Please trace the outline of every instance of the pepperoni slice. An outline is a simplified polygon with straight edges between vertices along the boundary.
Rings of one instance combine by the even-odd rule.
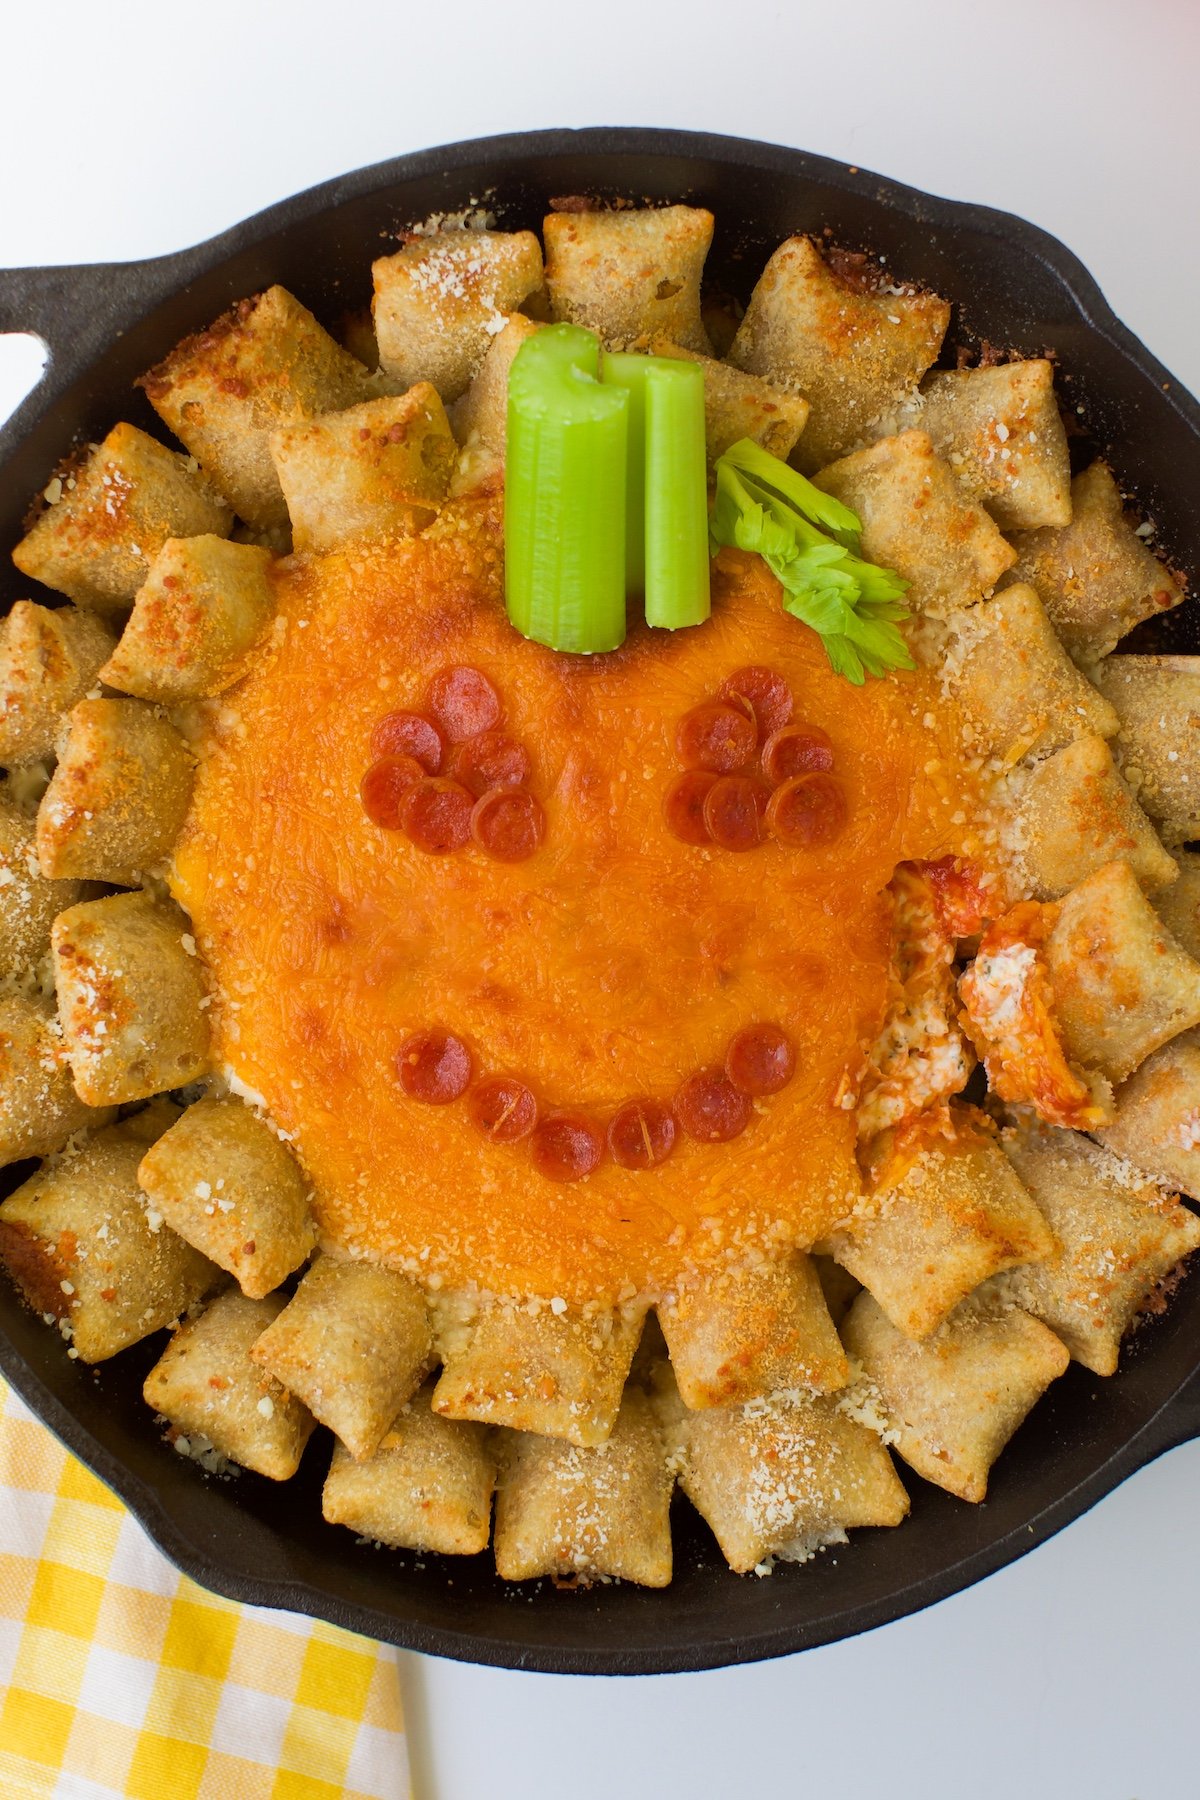
[[[377,757],[405,755],[416,759],[426,774],[437,775],[441,769],[445,747],[441,732],[431,719],[419,713],[397,709],[384,715],[377,723],[372,733],[371,748]]]
[[[700,769],[723,774],[742,768],[753,758],[757,742],[756,727],[743,708],[724,701],[710,701],[694,708],[680,719],[676,732],[676,751],[681,764],[687,769]]]
[[[791,1080],[795,1070],[795,1052],[789,1037],[777,1024],[763,1022],[748,1025],[734,1035],[727,1049],[725,1061],[725,1073],[738,1091],[748,1096],[764,1096],[778,1092]]]
[[[816,848],[834,841],[844,828],[848,810],[843,788],[834,777],[822,772],[792,777],[774,790],[767,808],[766,819],[769,830],[783,843],[800,848]]]
[[[460,742],[492,728],[498,723],[501,712],[499,696],[489,679],[478,669],[465,665],[454,665],[439,672],[430,683],[427,694],[428,707],[444,736],[452,743]]]
[[[721,848],[732,851],[748,851],[763,841],[763,818],[769,804],[769,795],[763,784],[752,777],[726,776],[716,780],[703,802],[703,817],[709,836]]]
[[[642,1170],[654,1167],[666,1160],[675,1146],[677,1131],[675,1118],[668,1107],[653,1099],[640,1098],[625,1102],[616,1112],[608,1125],[607,1138],[609,1150],[614,1160],[623,1168]]]
[[[592,1120],[581,1114],[562,1112],[546,1116],[535,1127],[531,1141],[531,1158],[536,1169],[549,1179],[564,1182],[577,1180],[593,1172],[600,1165],[604,1150],[604,1136]]]
[[[517,787],[527,782],[531,768],[530,758],[525,746],[498,730],[487,730],[456,745],[451,754],[448,772],[479,799],[492,788]]]
[[[791,725],[773,732],[765,743],[762,754],[763,771],[774,784],[805,773],[831,771],[834,764],[833,747],[828,735],[818,727],[806,725]]]
[[[711,841],[704,815],[704,805],[709,793],[717,781],[717,777],[706,771],[692,769],[677,777],[666,790],[663,802],[664,817],[669,830],[682,842],[693,845],[704,845]]]
[[[752,1109],[749,1098],[738,1090],[721,1068],[697,1072],[686,1079],[674,1096],[673,1112],[686,1135],[703,1142],[726,1142],[741,1134],[751,1120]]]
[[[415,1033],[405,1040],[396,1055],[396,1067],[401,1086],[411,1099],[443,1106],[457,1099],[466,1091],[471,1079],[472,1063],[470,1052],[461,1039],[439,1028],[431,1028]]]
[[[399,830],[403,828],[405,806],[414,785],[424,779],[424,771],[420,763],[410,755],[385,755],[368,768],[360,784],[360,796],[363,809],[372,823],[386,830]]]
[[[752,665],[737,670],[723,682],[718,692],[721,699],[732,701],[743,700],[750,705],[757,722],[760,741],[785,726],[790,720],[793,710],[793,697],[787,682],[775,671],[763,665]]]
[[[463,848],[470,839],[473,798],[465,788],[446,778],[425,777],[410,788],[403,808],[402,827],[415,847],[432,854],[444,854]]]
[[[521,1140],[532,1132],[537,1122],[538,1106],[534,1094],[522,1081],[508,1075],[496,1075],[485,1078],[472,1089],[468,1099],[468,1113],[475,1126],[495,1143],[509,1143]]]
[[[543,841],[546,827],[545,814],[538,800],[524,788],[495,788],[476,802],[470,816],[470,833],[481,848],[494,858],[506,862],[524,861],[533,855]]]

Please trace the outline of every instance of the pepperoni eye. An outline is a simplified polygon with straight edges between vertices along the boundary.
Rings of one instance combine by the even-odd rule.
[[[489,855],[503,862],[523,862],[536,852],[545,835],[545,813],[534,795],[521,788],[496,788],[476,802],[470,817],[470,834]]]
[[[731,1040],[726,1053],[725,1073],[738,1091],[749,1096],[765,1096],[778,1092],[791,1080],[795,1070],[795,1053],[788,1035],[777,1025],[770,1023],[755,1023],[743,1028]]]
[[[608,1147],[615,1162],[625,1169],[647,1169],[662,1164],[674,1149],[677,1133],[676,1121],[669,1108],[652,1099],[635,1099],[622,1104],[610,1121],[607,1134]]]
[[[763,839],[762,820],[768,809],[769,794],[760,781],[749,777],[727,776],[717,780],[705,798],[703,805],[703,815],[709,836],[721,848],[732,851],[745,851],[755,848]]]
[[[527,1086],[516,1078],[504,1075],[495,1075],[482,1080],[470,1091],[468,1109],[473,1124],[495,1143],[513,1143],[525,1138],[532,1132],[537,1122],[538,1108],[535,1096]]]
[[[701,1070],[686,1079],[675,1095],[673,1110],[682,1128],[688,1136],[702,1142],[726,1142],[741,1134],[749,1124],[752,1113],[751,1101],[735,1087],[723,1070]]]
[[[831,771],[834,765],[833,747],[828,735],[817,726],[793,725],[775,731],[767,740],[762,753],[763,768],[769,779],[776,784],[805,773]]]
[[[470,839],[473,798],[465,788],[445,778],[425,777],[410,789],[404,804],[402,821],[405,832],[416,848],[431,854],[445,854],[463,848]]]
[[[448,772],[479,799],[492,788],[523,786],[527,781],[531,771],[530,757],[524,746],[501,731],[489,730],[456,745],[452,752]]]
[[[397,710],[384,715],[376,724],[371,736],[371,749],[377,757],[405,755],[415,759],[426,774],[437,775],[441,769],[445,747],[441,732],[431,719],[413,711]]]
[[[786,681],[776,672],[765,666],[752,665],[739,669],[726,679],[719,690],[720,698],[731,701],[744,700],[751,706],[761,738],[766,738],[787,724],[793,713],[793,697]]]
[[[461,1097],[471,1081],[472,1065],[470,1052],[461,1039],[441,1029],[434,1028],[417,1032],[404,1041],[396,1055],[396,1069],[401,1086],[410,1098],[430,1104],[445,1105]]]
[[[705,800],[718,779],[713,775],[701,769],[686,772],[675,779],[664,794],[663,813],[668,828],[677,839],[690,845],[705,845],[711,840],[704,815]]]
[[[387,831],[403,829],[405,809],[413,787],[425,778],[421,764],[410,755],[385,755],[370,766],[360,784],[360,796],[363,809],[372,823]]]
[[[501,715],[500,699],[493,685],[481,671],[466,665],[454,665],[438,673],[430,683],[427,696],[429,710],[441,731],[450,742],[457,743],[496,727]]]
[[[783,843],[805,849],[818,848],[835,840],[844,828],[848,810],[843,788],[834,777],[822,772],[793,777],[775,789],[768,804],[766,817],[768,828]]]
[[[577,1180],[595,1171],[603,1157],[605,1138],[594,1122],[582,1114],[560,1112],[546,1117],[536,1126],[531,1141],[531,1159],[536,1169],[548,1179],[564,1182]]]
[[[724,701],[711,701],[694,708],[679,721],[676,733],[676,752],[684,769],[701,769],[722,775],[744,767],[754,755],[757,742],[755,721],[741,708]]]

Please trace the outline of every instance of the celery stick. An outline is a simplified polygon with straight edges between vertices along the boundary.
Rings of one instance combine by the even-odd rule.
[[[709,618],[710,606],[704,376],[701,365],[680,360],[655,358],[646,383],[646,482],[645,614],[648,625],[676,629],[698,624]]]
[[[643,354],[606,352],[602,356],[601,379],[604,384],[624,389],[629,396],[626,502],[626,588],[629,595],[642,595],[645,588],[646,501],[646,388],[651,371],[667,359],[654,359]]]
[[[506,599],[510,620],[523,635],[558,650],[583,653],[615,649],[625,636],[625,507],[629,396],[626,390],[599,383],[599,342],[592,332],[560,323],[535,334],[520,347],[509,374],[505,495]]]

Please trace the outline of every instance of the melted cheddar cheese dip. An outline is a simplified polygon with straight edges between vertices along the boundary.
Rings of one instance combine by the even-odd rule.
[[[979,853],[955,722],[930,675],[900,674],[856,688],[832,673],[818,637],[781,609],[779,587],[759,559],[725,551],[716,567],[712,621],[674,634],[634,626],[620,651],[590,658],[560,655],[520,638],[505,616],[497,502],[468,503],[423,537],[279,563],[276,634],[233,697],[207,707],[195,800],[175,857],[174,884],[218,985],[213,1009],[217,1059],[261,1098],[306,1165],[324,1238],[443,1284],[590,1301],[662,1292],[679,1272],[746,1242],[809,1245],[850,1209],[858,1192],[853,1083],[886,1011],[892,908],[887,886],[901,860]],[[667,1102],[692,1071],[721,1065],[731,1035],[757,1020],[781,1025],[796,1051],[796,1075],[783,1090],[757,1102],[748,1129],[731,1143],[679,1139],[668,1161],[643,1171],[607,1159],[585,1180],[556,1183],[533,1168],[525,1145],[489,1142],[461,1103],[431,1106],[408,1097],[397,1078],[396,1053],[411,1033],[442,1027],[469,1045],[476,1075],[516,1074],[549,1110],[569,1107],[604,1123],[624,1100],[641,1095]],[[432,676],[457,663],[483,671],[502,698],[504,727],[529,746],[546,837],[529,860],[507,865],[477,848],[436,856],[369,822],[359,795],[375,725],[390,708],[417,708]],[[788,681],[796,718],[828,733],[849,811],[837,840],[808,851],[769,841],[747,855],[680,843],[663,820],[663,795],[678,772],[677,721],[745,664],[768,665]]]

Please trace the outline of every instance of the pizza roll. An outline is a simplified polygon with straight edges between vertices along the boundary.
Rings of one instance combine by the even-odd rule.
[[[825,261],[809,237],[791,237],[774,252],[756,286],[729,353],[729,361],[737,367],[803,393],[811,405],[811,415],[792,460],[808,474],[843,456],[868,435],[871,425],[913,391],[937,357],[949,321],[950,306],[935,295],[896,284],[879,268],[877,287],[838,273]]]
[[[206,330],[185,339],[140,380],[152,405],[170,429],[205,466],[242,521],[259,530],[287,524],[287,511],[269,449],[270,434],[280,427],[353,405],[374,395],[370,373],[335,342],[305,307],[281,286],[273,286],[257,296],[240,301]],[[214,529],[203,524],[191,531],[173,530],[162,535],[183,537]]]
[[[499,1298],[484,1302],[464,1343],[446,1345],[444,1370],[434,1392],[433,1409],[450,1418],[472,1418],[587,1446],[601,1444],[613,1430],[626,1380],[642,1328],[644,1314],[615,1312],[587,1315],[541,1303],[533,1312],[524,1305]]]
[[[1119,731],[1112,749],[1125,779],[1168,845],[1200,836],[1200,657],[1120,655],[1107,658],[1096,669],[1094,680],[1119,717]]]
[[[501,330],[493,336],[467,390],[447,411],[462,456],[452,484],[455,492],[467,492],[503,467],[506,455],[508,378],[514,358],[525,341],[543,327],[519,312],[508,315]]]
[[[442,1555],[472,1555],[487,1548],[491,1531],[491,1509],[497,1465],[488,1429],[472,1422],[443,1419],[430,1409],[431,1386],[424,1387],[405,1404],[367,1460],[357,1460],[342,1443],[337,1442],[321,1499],[325,1520],[348,1527],[360,1537],[394,1547]]]
[[[75,879],[47,879],[40,869],[36,846],[36,822],[6,796],[0,794],[0,979],[30,971],[49,951],[52,924],[59,913],[79,900],[83,887]]]
[[[1053,993],[1055,1018],[1070,1056],[1085,1067],[1097,1070],[1114,1084],[1123,1081],[1151,1053],[1179,1033],[1200,1022],[1200,965],[1173,941],[1142,892],[1128,863],[1113,862],[1096,871],[1062,899],[1056,922],[1045,944],[1045,962]]]
[[[1090,733],[1107,738],[1117,730],[1117,717],[1111,705],[1069,658],[1058,639],[1034,588],[1019,582],[953,616],[945,669],[946,681],[966,720],[968,745],[979,754],[1011,764],[1031,755],[1044,755]]]
[[[445,495],[457,457],[457,448],[438,392],[429,382],[419,382],[402,396],[380,398],[308,421],[281,427],[270,439],[271,452],[292,524],[295,551],[326,554],[358,539],[414,535],[432,522]]]
[[[673,1571],[669,1511],[673,1480],[649,1399],[638,1388],[629,1388],[608,1440],[585,1447],[523,1432],[503,1433],[495,1522],[495,1563],[502,1580],[517,1581],[546,1576],[587,1584],[598,1578],[619,1578],[654,1588],[668,1585]]]
[[[1037,1261],[1053,1253],[1053,1238],[1041,1214],[992,1137],[963,1124],[961,1109],[955,1109],[960,1131],[954,1142],[931,1144],[899,1180],[871,1196],[872,1212],[857,1216],[827,1240],[829,1251],[865,1286],[897,1328],[913,1339],[927,1338],[957,1304],[986,1278],[1018,1264]]]
[[[1012,810],[1018,854],[1033,893],[1040,899],[1055,899],[1116,858],[1127,862],[1145,889],[1154,889],[1173,880],[1177,868],[1119,774],[1105,739],[1088,733],[1042,760],[1015,773],[1008,783],[1008,804]]]
[[[138,1178],[150,1205],[160,1212],[173,1229],[236,1278],[243,1292],[256,1299],[271,1291],[309,1256],[317,1239],[309,1210],[309,1185],[294,1158],[269,1125],[238,1098],[205,1098],[188,1107],[176,1124],[146,1153]]]
[[[254,1359],[270,1370],[292,1391],[302,1398],[319,1421],[334,1431],[353,1457],[361,1461],[374,1456],[389,1426],[417,1390],[429,1365],[432,1343],[428,1312],[422,1291],[404,1275],[374,1263],[322,1254],[305,1274],[289,1304],[253,1348]],[[432,1443],[439,1434],[426,1430],[424,1440]],[[455,1441],[452,1429],[445,1441]]]
[[[148,893],[134,892],[79,903],[57,917],[52,934],[60,1019],[77,1092],[89,1105],[119,1104],[183,1086],[207,1071],[209,1048],[205,985],[185,915],[172,904],[155,901]]]
[[[0,623],[0,763],[10,767],[48,759],[54,755],[63,716],[96,682],[99,669],[112,649],[114,638],[106,624],[94,614],[71,605],[50,609],[26,600],[17,600]]]
[[[734,443],[747,438],[786,462],[806,424],[810,408],[803,395],[726,363],[684,348],[664,338],[654,338],[648,348],[653,355],[698,362],[704,371],[706,454],[710,467]]]
[[[268,1372],[251,1361],[250,1348],[283,1307],[283,1295],[252,1299],[233,1288],[218,1295],[199,1316],[181,1325],[144,1381],[143,1398],[170,1423],[172,1439],[203,1437],[224,1457],[276,1481],[294,1476],[315,1422],[305,1407]]]
[[[57,1017],[49,1001],[12,994],[0,996],[0,1166],[31,1157],[43,1157],[61,1148],[74,1133],[86,1127],[98,1128],[112,1121],[113,1109],[88,1107],[75,1092]]]
[[[814,483],[850,507],[862,522],[862,553],[865,559],[895,570],[910,584],[903,601],[912,611],[944,617],[979,600],[1013,562],[1016,556],[986,512],[960,491],[949,465],[936,455],[926,433],[913,430],[889,437],[820,470]]]
[[[1098,461],[1071,483],[1072,517],[1066,527],[1013,534],[1019,558],[1014,574],[1036,588],[1055,628],[1071,656],[1085,667],[1102,659],[1140,620],[1179,604],[1184,594],[1175,577],[1151,552],[1125,516],[1120,494],[1108,466]]]
[[[1200,1200],[1200,1032],[1190,1031],[1175,1038],[1148,1057],[1118,1091],[1114,1121],[1096,1134],[1104,1145],[1155,1180]]]
[[[382,368],[406,388],[421,382],[431,383],[447,404],[465,391],[483,359],[491,339],[503,329],[505,319],[543,285],[542,252],[534,232],[453,230],[415,238],[395,253],[374,262],[374,320]]]
[[[169,705],[221,693],[244,674],[249,656],[277,609],[269,578],[272,555],[267,549],[205,534],[185,539],[169,539],[154,558],[118,644],[100,671],[101,679],[112,687],[143,700]]]
[[[683,1288],[656,1309],[683,1402],[692,1409],[744,1401],[782,1389],[806,1387],[826,1392],[843,1386],[848,1378],[847,1363],[822,1292],[820,1279],[809,1256],[798,1254],[752,1267],[718,1268]]]
[[[1200,961],[1200,853],[1177,848],[1171,851],[1179,870],[1176,880],[1155,890],[1151,898],[1152,905],[1173,938],[1191,956]]]
[[[1068,526],[1072,516],[1069,449],[1056,399],[1052,365],[1043,358],[977,368],[932,371],[921,392],[919,419],[939,455],[948,461],[966,492],[989,512],[1003,531]]]
[[[32,1306],[44,1315],[52,1315],[82,1361],[103,1361],[175,1320],[221,1280],[219,1270],[147,1210],[135,1175],[146,1146],[177,1114],[167,1102],[157,1102],[139,1114],[95,1133],[77,1153],[47,1163],[0,1205],[0,1257]]]
[[[170,854],[187,813],[193,785],[195,761],[179,732],[140,700],[102,698],[81,700],[71,712],[59,761],[40,805],[37,823],[37,855],[43,874],[52,879],[78,878],[133,888]]]
[[[1051,1382],[1065,1372],[1071,1358],[1055,1332],[1023,1310],[988,1301],[983,1293],[964,1300],[929,1337],[917,1343],[896,1329],[869,1293],[857,1298],[841,1330],[848,1352],[860,1362],[879,1395],[895,1450],[920,1476],[967,1502],[983,1502],[991,1466]]]
[[[849,1528],[898,1525],[909,1511],[909,1501],[886,1449],[874,1433],[839,1410],[835,1397],[789,1393],[745,1404],[691,1411],[683,1407],[669,1380],[661,1381],[658,1399],[665,1439],[684,1492],[710,1526],[730,1567],[739,1574],[768,1571],[770,1558],[806,1562],[824,1545],[845,1542]]]
[[[1127,1161],[1078,1133],[1046,1127],[1023,1115],[1001,1137],[1006,1152],[1042,1210],[1057,1239],[1057,1251],[1040,1265],[1015,1271],[1007,1280],[1019,1305],[1045,1323],[1061,1339],[1075,1359],[1101,1377],[1116,1373],[1121,1340],[1159,1283],[1200,1244],[1200,1221],[1158,1182],[1138,1176]]]
[[[629,210],[550,213],[542,223],[546,252],[545,280],[553,319],[593,329],[609,345],[627,347],[660,333],[685,348],[707,354],[711,347],[701,319],[700,284],[713,232],[713,215],[705,209],[679,205]]]
[[[104,613],[120,612],[129,605],[156,553],[167,539],[205,532],[227,535],[232,514],[189,458],[167,448],[136,427],[118,423],[99,446],[92,447],[83,462],[56,475],[46,491],[47,504],[12,555],[20,571],[73,599],[78,605]]]

